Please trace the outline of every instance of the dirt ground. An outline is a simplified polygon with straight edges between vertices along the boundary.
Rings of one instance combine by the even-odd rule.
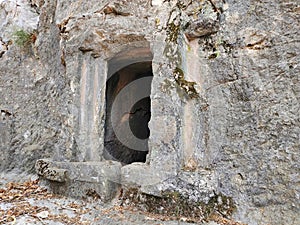
[[[17,174],[0,174],[0,224],[16,224],[21,225],[42,224],[56,225],[67,224],[86,225],[90,224],[109,225],[139,225],[143,224],[150,225],[190,225],[194,224],[213,225],[224,224],[239,225],[239,223],[219,217],[212,218],[212,221],[191,221],[187,218],[183,217],[174,219],[166,215],[160,215],[143,211],[134,207],[129,207],[121,206],[120,199],[116,199],[109,203],[104,203],[99,199],[91,197],[83,200],[79,199],[74,199],[52,194],[44,187],[40,187],[38,177],[34,175],[30,176]]]

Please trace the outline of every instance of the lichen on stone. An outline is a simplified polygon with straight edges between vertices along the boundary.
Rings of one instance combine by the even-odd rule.
[[[183,70],[178,67],[176,67],[173,72],[174,77],[176,82],[186,93],[190,98],[194,99],[199,97],[199,95],[195,88],[196,82],[193,82],[185,80],[184,74]]]
[[[171,93],[170,89],[174,87],[174,82],[173,82],[168,79],[163,79],[165,80],[161,83],[160,88],[163,93],[170,95]]]
[[[178,37],[180,30],[180,25],[181,24],[177,25],[173,22],[172,22],[168,24],[167,29],[167,41],[172,42],[177,42]]]

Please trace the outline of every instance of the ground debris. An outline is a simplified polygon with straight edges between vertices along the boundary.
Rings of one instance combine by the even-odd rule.
[[[16,202],[22,201],[28,197],[32,197],[45,198],[54,197],[54,195],[50,193],[48,193],[46,189],[38,186],[38,180],[34,181],[29,181],[22,183],[20,183],[10,182],[6,184],[6,188],[2,189],[0,189],[0,198],[1,202],[12,202],[12,201]]]
[[[184,223],[200,224],[206,224],[206,222],[213,221],[220,225],[244,225],[234,221],[229,216],[224,215],[224,207],[221,208],[217,205],[211,205],[211,209],[209,214],[205,214],[203,210],[201,211],[195,209],[193,205],[186,205],[183,199],[176,193],[167,193],[162,199],[152,196],[145,196],[135,190],[125,191],[117,200],[114,204],[105,205],[101,200],[81,200],[68,198],[53,194],[38,185],[38,180],[34,181],[29,181],[22,183],[9,182],[4,188],[0,189],[0,224],[50,224],[74,224],[78,225],[97,224],[107,224],[109,220],[111,224],[122,224],[126,221],[133,225],[140,224],[163,224],[175,221],[180,221]],[[232,214],[231,208],[226,208],[228,215]]]
[[[81,219],[81,215],[89,212],[91,209],[86,209],[81,205],[71,202],[66,207],[60,208],[63,209],[72,210],[75,212],[74,216],[70,216],[64,213],[51,213],[51,208],[44,206],[39,206],[31,204],[32,201],[37,202],[44,200],[47,201],[61,199],[64,197],[58,195],[54,195],[38,185],[38,180],[35,181],[29,181],[22,183],[11,182],[6,184],[5,188],[0,189],[0,224],[12,223],[13,224],[17,223],[19,218],[22,216],[30,217],[31,219],[35,219],[43,224],[47,224],[47,221],[51,221],[58,222],[65,224],[76,224],[81,225],[90,224],[90,221],[85,221]],[[57,204],[57,208],[61,207]]]

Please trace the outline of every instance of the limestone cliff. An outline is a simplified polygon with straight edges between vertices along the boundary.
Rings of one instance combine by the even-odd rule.
[[[262,1],[208,0],[199,1],[191,0],[116,1],[42,0],[0,0],[0,151],[0,171],[14,170],[33,172],[36,159],[51,158],[58,162],[99,162],[109,158],[105,156],[106,120],[106,81],[116,72],[133,63],[152,61],[153,78],[150,82],[151,116],[149,123],[150,136],[147,142],[149,152],[145,164],[131,164],[122,168],[122,173],[131,177],[125,182],[137,184],[147,193],[170,189],[178,191],[193,200],[206,199],[215,193],[232,196],[237,206],[236,219],[249,224],[299,224],[299,191],[300,115],[299,110],[300,88],[300,45],[299,41],[300,27],[300,4],[295,0]]]

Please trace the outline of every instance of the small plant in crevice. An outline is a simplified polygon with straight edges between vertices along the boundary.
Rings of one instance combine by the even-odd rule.
[[[20,47],[28,47],[28,46],[36,41],[36,33],[34,32],[28,32],[24,30],[21,29],[16,31],[13,34],[13,39],[17,46],[18,45]]]

